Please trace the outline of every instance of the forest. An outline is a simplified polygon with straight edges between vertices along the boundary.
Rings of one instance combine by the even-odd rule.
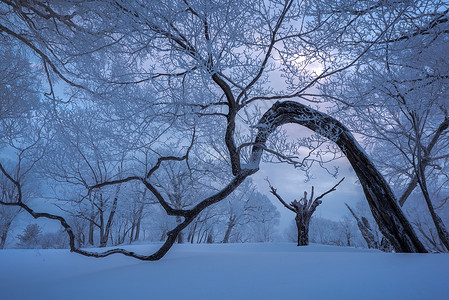
[[[403,253],[449,252],[449,2],[436,0],[408,1],[302,0],[187,0],[165,1],[1,0],[0,5],[0,248],[66,248],[82,256],[101,257],[119,254],[146,261],[160,260],[177,244],[210,244],[274,242],[281,236],[291,242],[363,247]],[[356,182],[346,179],[342,185],[358,185],[364,190],[363,202],[348,205],[345,219],[339,222],[312,216],[316,208],[337,197],[343,177],[332,163],[344,158],[357,177]],[[263,186],[251,179],[263,168],[278,168],[281,164],[293,167],[307,182],[298,182],[297,195],[305,195],[298,200],[282,198],[286,186],[272,186],[269,177]],[[25,215],[38,221],[46,219],[59,229],[44,233],[37,223],[19,221]],[[280,209],[291,210],[291,226],[279,234]],[[157,248],[139,253],[124,246],[150,242]],[[312,188],[315,168],[321,169],[324,189]]]

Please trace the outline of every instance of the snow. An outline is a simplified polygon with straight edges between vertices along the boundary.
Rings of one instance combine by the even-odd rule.
[[[145,262],[119,255],[99,259],[86,257],[63,250],[0,250],[0,298],[4,300],[41,299],[311,299],[447,299],[449,292],[447,273],[449,269],[449,254],[406,254],[384,253],[373,250],[317,245],[298,247],[291,243],[276,244],[176,245],[161,261]],[[138,245],[126,247],[144,253],[159,245]]]

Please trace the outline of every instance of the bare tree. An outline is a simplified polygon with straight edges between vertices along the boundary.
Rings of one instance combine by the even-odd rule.
[[[371,227],[368,220],[363,216],[359,218],[346,202],[345,204],[346,206],[354,218],[356,219],[357,225],[361,233],[367,244],[368,248],[379,249],[380,246],[378,241],[377,240],[375,235],[372,231]]]
[[[307,198],[307,192],[305,191],[303,197],[299,201],[295,200],[288,205],[277,192],[277,191],[269,182],[267,178],[267,181],[271,190],[270,192],[288,209],[296,214],[295,218],[297,229],[297,246],[304,246],[309,245],[309,227],[312,216],[318,206],[322,203],[321,199],[326,195],[336,190],[336,188],[344,179],[343,177],[336,185],[326,192],[322,194],[314,199],[314,187],[312,186],[310,198]]]

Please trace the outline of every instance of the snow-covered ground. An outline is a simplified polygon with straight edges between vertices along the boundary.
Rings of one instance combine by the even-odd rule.
[[[215,245],[177,245],[159,262],[144,262],[118,255],[100,259],[90,258],[71,253],[67,250],[0,250],[0,300],[34,299],[166,299],[361,299],[449,299],[449,254],[390,254],[374,251],[350,248],[316,245],[297,247],[293,244],[219,244]],[[128,247],[144,253],[156,245],[139,245]]]

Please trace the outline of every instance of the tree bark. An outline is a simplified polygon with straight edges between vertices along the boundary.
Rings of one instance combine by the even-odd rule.
[[[309,217],[307,213],[304,214],[298,213],[297,214],[295,218],[298,233],[297,242],[297,246],[305,246],[309,245],[309,235],[310,215]]]

